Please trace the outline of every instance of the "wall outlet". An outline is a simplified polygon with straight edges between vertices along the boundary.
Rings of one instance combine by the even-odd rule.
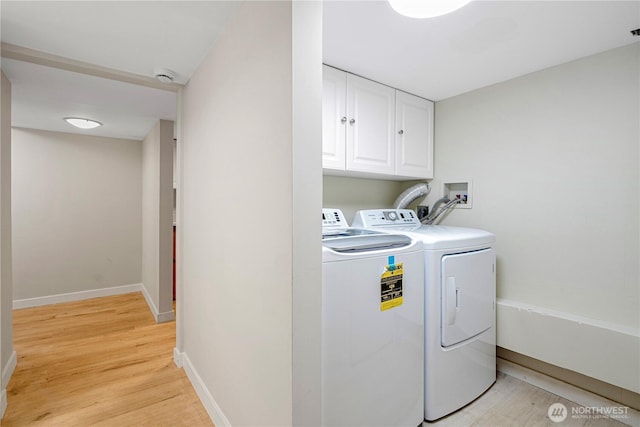
[[[429,206],[425,206],[419,205],[417,207],[417,215],[420,220],[425,217],[428,216],[429,212]]]

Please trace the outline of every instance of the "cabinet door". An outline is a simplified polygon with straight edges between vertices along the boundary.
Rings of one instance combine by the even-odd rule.
[[[385,174],[393,174],[395,170],[394,130],[395,110],[395,89],[377,83],[348,73],[347,78],[347,120],[346,164],[347,170]]]
[[[433,123],[434,111],[433,102],[401,91],[396,91],[396,132],[395,137],[396,145],[396,175],[419,178],[433,178]]]
[[[346,73],[331,67],[323,66],[323,134],[322,138],[323,144],[323,168],[330,169],[345,170],[345,150],[346,128]]]

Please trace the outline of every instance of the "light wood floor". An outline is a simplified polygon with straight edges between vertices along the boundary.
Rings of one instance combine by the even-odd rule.
[[[8,386],[8,408],[1,423],[3,427],[25,426],[70,427],[183,426],[204,427],[213,425],[183,371],[173,364],[172,353],[175,342],[175,322],[156,325],[141,294],[130,294],[14,311],[14,338],[18,359],[17,367]],[[570,410],[575,404],[510,376],[498,372],[498,381],[484,395],[456,413],[432,423],[424,423],[424,427],[493,427],[548,426],[623,427],[622,423],[609,419],[568,419],[556,425],[546,415],[551,403],[561,402]]]
[[[213,426],[183,370],[174,365],[172,356],[175,343],[175,322],[156,324],[141,293],[123,295],[19,310],[14,310],[14,344],[18,357],[17,367],[8,386],[8,407],[1,426],[45,426],[49,427],[94,426],[114,427],[135,426]]]
[[[573,418],[572,408],[579,408],[577,404],[503,373],[498,372],[496,383],[480,397],[462,409],[446,417],[431,423],[424,422],[423,427],[540,427],[544,426],[575,427],[579,426],[590,427],[625,427],[625,424],[613,419],[590,417],[586,416]],[[557,423],[550,420],[547,414],[550,405],[561,402],[567,409],[568,416],[565,420]]]

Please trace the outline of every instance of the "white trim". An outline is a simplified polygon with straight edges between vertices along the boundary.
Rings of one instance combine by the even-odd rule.
[[[175,314],[173,310],[166,312],[160,313],[154,303],[151,297],[148,293],[145,286],[141,284],[141,291],[154,318],[157,323],[162,323],[172,321],[175,319]]]
[[[3,388],[0,393],[0,419],[2,419],[6,410],[8,402],[7,401],[7,396],[6,389]]]
[[[158,310],[154,303],[145,286],[143,284],[141,287],[142,296],[143,295],[150,310],[156,321],[157,323],[158,319]]]
[[[162,83],[150,76],[141,75],[89,63],[59,56],[44,52],[3,42],[1,44],[1,57],[7,58],[73,72],[148,87],[165,91],[176,92],[184,85],[175,82],[169,83]]]
[[[585,317],[565,312],[558,311],[517,301],[501,298],[497,298],[498,305],[524,311],[528,314],[534,313],[544,316],[552,317],[564,321],[570,321],[581,325],[585,325],[607,330],[637,338],[640,337],[640,327],[633,327]]]
[[[567,369],[636,393],[640,393],[640,385],[637,380],[640,376],[640,334],[637,329],[591,319],[510,300],[498,299],[496,304],[497,328],[497,345],[504,348],[561,368]],[[617,355],[616,363],[601,363],[615,353]]]
[[[506,360],[497,357],[497,368],[499,371],[568,400],[585,407],[619,407],[623,405],[572,385]],[[631,408],[627,408],[627,418],[616,418],[616,420],[624,424],[632,426],[640,426],[640,412]]]
[[[7,397],[6,388],[12,375],[15,370],[17,363],[17,355],[15,349],[9,358],[6,365],[2,369],[1,383],[0,402],[0,419],[3,417],[8,404]]]
[[[2,389],[6,389],[10,379],[17,365],[17,355],[15,350],[14,350],[8,360],[2,371],[2,377],[1,381]]]
[[[177,102],[177,115],[175,125],[176,134],[177,138],[176,143],[176,168],[173,175],[177,177],[176,200],[176,229],[180,230],[176,235],[175,250],[176,274],[175,278],[176,300],[176,347],[180,352],[184,351],[183,340],[184,311],[183,296],[183,271],[182,267],[183,261],[183,234],[182,230],[183,206],[183,166],[182,166],[184,154],[184,129],[183,124],[185,115],[184,111],[185,105],[185,92],[183,88],[178,91]]]
[[[168,322],[175,320],[175,314],[173,310],[170,311],[161,313],[158,313],[157,318],[156,316],[157,323],[161,323]]]
[[[98,289],[61,294],[40,297],[23,299],[13,301],[13,309],[19,309],[68,302],[77,301],[101,297],[138,292],[142,290],[142,283]]]
[[[231,426],[231,424],[222,411],[193,366],[187,354],[183,352],[181,358],[186,373],[190,381],[207,412],[216,427]]]
[[[173,357],[174,363],[178,368],[183,368],[183,353],[178,350],[178,348],[174,347],[173,353]]]

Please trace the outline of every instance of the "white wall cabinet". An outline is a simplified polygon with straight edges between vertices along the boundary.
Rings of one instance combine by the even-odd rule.
[[[323,169],[344,171],[346,164],[346,124],[347,120],[346,113],[346,74],[339,70],[329,67],[323,66],[323,96],[322,100],[323,108]]]
[[[396,89],[396,115],[395,119],[396,131],[395,139],[396,159],[396,174],[403,176],[429,178],[433,178],[433,152],[434,102],[400,91]]]
[[[433,178],[433,103],[427,100],[328,66],[324,66],[323,75],[323,169],[325,174],[394,179],[418,179]]]
[[[354,171],[393,175],[395,171],[394,127],[395,103],[395,89],[351,74],[346,73],[347,82],[346,105],[348,122],[346,124],[346,170]]]

